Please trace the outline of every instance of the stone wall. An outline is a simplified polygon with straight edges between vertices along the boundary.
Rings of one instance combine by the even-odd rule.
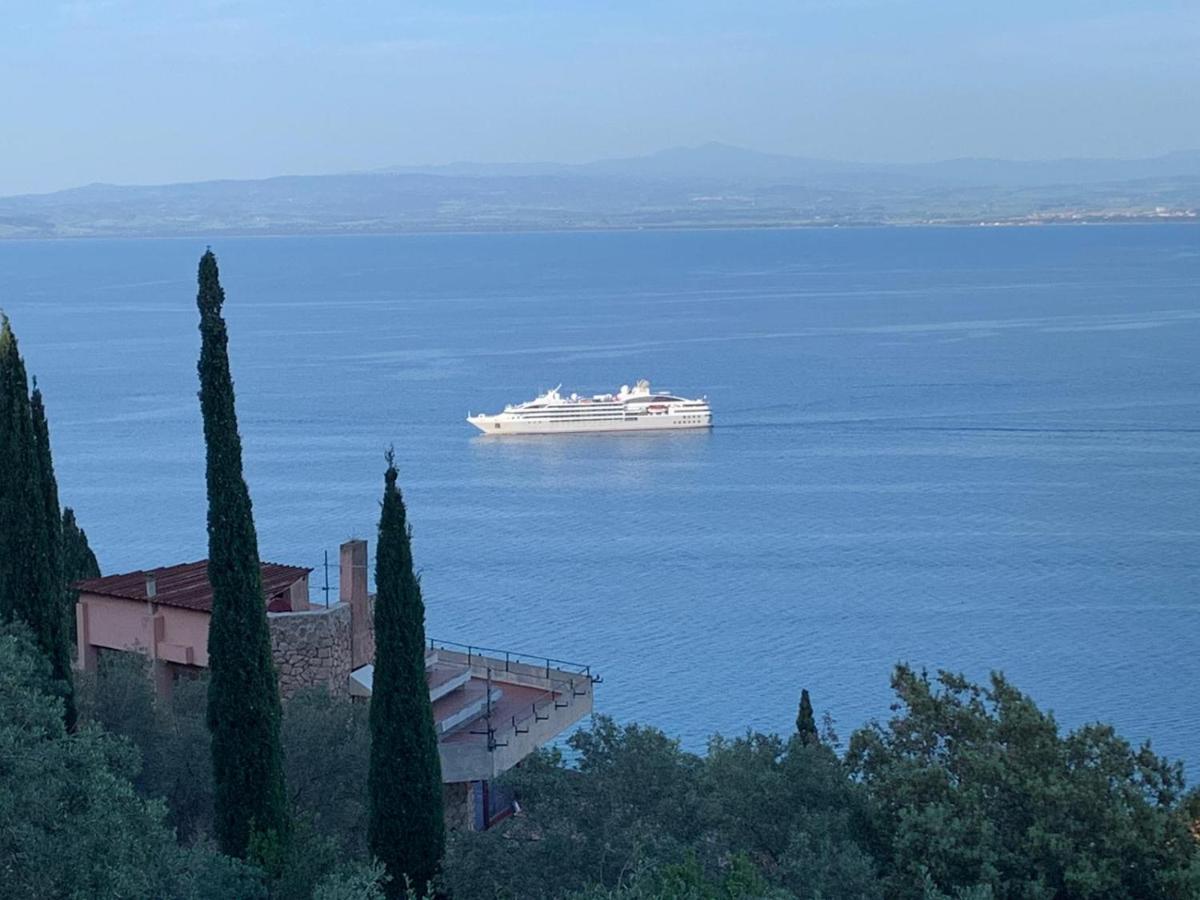
[[[443,800],[445,825],[448,830],[469,831],[474,829],[474,794],[471,783],[467,782],[443,784]]]
[[[340,603],[327,609],[317,608],[302,612],[268,614],[273,656],[279,679],[280,695],[285,699],[304,687],[325,686],[333,696],[343,697],[348,695],[348,681],[352,666],[352,626],[350,605]]]

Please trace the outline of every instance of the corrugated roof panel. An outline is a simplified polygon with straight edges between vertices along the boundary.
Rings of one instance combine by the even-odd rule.
[[[76,582],[71,587],[82,592],[139,601],[147,601],[146,584],[148,575],[154,577],[156,588],[153,603],[206,612],[212,611],[212,590],[207,575],[207,559],[178,565],[107,576]],[[264,598],[267,604],[288,591],[294,583],[311,572],[310,568],[264,562],[260,564]]]

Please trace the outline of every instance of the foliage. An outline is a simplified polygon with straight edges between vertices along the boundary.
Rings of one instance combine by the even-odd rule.
[[[17,618],[30,624],[30,600],[37,595],[39,574],[35,553],[28,552],[37,545],[38,521],[42,507],[40,485],[36,477],[36,447],[29,401],[28,378],[8,316],[0,314],[0,617],[5,623]]]
[[[1178,898],[1200,896],[1200,860],[1180,804],[1184,786],[1181,767],[1155,755],[1147,745],[1135,750],[1105,725],[1089,725],[1061,737],[1055,720],[996,673],[985,688],[943,671],[935,682],[901,665],[893,676],[897,715],[887,724],[860,729],[852,739],[847,760],[872,799],[874,840],[889,897],[922,898],[971,889],[1001,898]]]
[[[484,834],[454,833],[446,873],[455,897],[592,898],[784,896],[826,900],[893,897],[917,900],[971,900],[1200,897],[1200,792],[1184,795],[1181,767],[1154,755],[1147,745],[1135,750],[1105,725],[1090,725],[1061,736],[1053,719],[997,675],[986,688],[943,673],[936,684],[902,666],[894,674],[898,715],[886,725],[873,725],[854,734],[846,760],[839,759],[828,740],[816,743],[751,733],[733,740],[714,737],[705,756],[691,756],[659,731],[600,718],[568,741],[577,758],[570,768],[559,751],[541,751],[507,776],[522,804],[522,813]],[[745,878],[731,887],[730,877],[740,866]]]
[[[74,644],[76,637],[76,624],[74,612],[79,593],[69,587],[76,581],[99,577],[101,573],[97,559],[90,547],[84,530],[78,526],[73,508],[64,507],[62,521],[63,560],[64,580],[66,587],[66,600],[68,636],[69,644]]]
[[[537,754],[507,776],[520,799],[524,813],[487,833],[455,834],[446,872],[456,897],[558,897],[585,890],[596,896],[719,896],[738,867],[762,892],[814,898],[869,898],[877,895],[871,860],[852,836],[866,801],[830,749],[753,733],[737,740],[713,739],[706,757],[688,753],[658,730],[635,725],[619,726],[605,717],[596,717],[590,730],[575,733],[568,742],[577,755],[576,767],[567,767],[557,750]]]
[[[71,507],[65,507],[62,514],[63,562],[65,577],[68,583],[80,580],[100,577],[101,571],[96,557],[89,544],[86,533],[77,523],[74,511]]]
[[[484,833],[452,832],[446,869],[449,891],[454,897],[544,898],[561,897],[593,885],[612,889],[654,861],[682,859],[684,849],[698,837],[699,804],[696,795],[696,771],[702,763],[658,731],[633,725],[620,727],[607,718],[598,718],[590,732],[579,732],[568,741],[579,754],[579,770],[567,767],[559,750],[540,750],[505,776],[520,799],[524,813]]]
[[[178,680],[169,698],[156,698],[148,659],[137,653],[106,653],[100,655],[98,672],[80,679],[81,720],[94,722],[109,732],[128,738],[139,751],[143,763],[134,783],[143,797],[166,800],[169,821],[186,843],[212,834],[213,788],[209,741],[205,719],[207,679]]]
[[[54,681],[49,663],[36,647],[28,631],[0,631],[0,856],[5,896],[90,898],[95,900],[176,897],[186,900],[215,900],[219,897],[262,897],[260,878],[255,870],[203,847],[181,848],[165,822],[163,804],[139,798],[130,779],[137,774],[137,750],[127,741],[88,724],[69,734],[64,726],[62,700],[47,689]]]
[[[627,882],[612,890],[596,885],[570,895],[571,900],[742,900],[746,898],[760,898],[766,900],[792,897],[787,892],[770,887],[746,854],[739,854],[732,859],[726,871],[714,877],[706,873],[694,854],[688,854],[684,861],[638,871]]]
[[[41,512],[42,548],[44,571],[45,606],[44,613],[48,635],[42,642],[43,649],[50,661],[55,680],[61,684],[67,730],[74,729],[77,716],[71,668],[70,630],[68,620],[66,584],[64,577],[62,523],[48,427],[42,395],[35,378],[30,404],[37,459],[37,477],[40,483],[43,508]]]
[[[25,367],[8,317],[0,315],[0,622],[19,620],[28,624],[51,665],[69,729],[75,722],[75,708],[70,667],[69,635],[61,552],[61,522],[46,419],[40,391],[35,387],[31,398]]]
[[[295,817],[287,845],[277,849],[282,854],[269,885],[271,900],[309,900],[319,883],[337,870],[342,861],[337,844],[333,837],[321,833],[310,820],[304,817]]]
[[[376,556],[375,659],[369,718],[372,739],[368,779],[369,812],[368,841],[372,853],[383,862],[392,879],[386,887],[390,897],[402,896],[406,880],[424,889],[439,877],[445,838],[439,752],[425,672],[424,606],[411,552],[411,536],[392,454],[389,450]]]
[[[331,696],[326,689],[311,689],[297,693],[284,704],[282,735],[287,788],[293,813],[310,821],[315,829],[334,840],[341,858],[366,858],[367,777],[371,744],[366,705]]]
[[[326,877],[317,885],[313,895],[313,900],[384,900],[385,896],[384,886],[389,878],[383,865],[376,860],[369,863],[360,863],[342,868]]]
[[[386,888],[390,880],[385,868],[378,860],[356,863],[345,866],[330,874],[317,885],[312,900],[383,900],[387,895]],[[419,893],[410,886],[406,886],[397,894],[404,900],[434,900],[435,895],[430,891]]]
[[[798,734],[786,741],[776,735],[751,734],[731,741],[716,737],[710,743],[700,783],[708,838],[723,855],[749,851],[775,883],[804,898],[870,898],[880,896],[873,859],[859,841],[868,817],[868,799],[862,789],[849,780],[840,761],[830,749],[819,744],[806,744]]]
[[[212,834],[213,782],[205,714],[206,678],[178,680],[169,698],[156,698],[147,658],[135,653],[110,653],[101,654],[97,673],[80,678],[81,719],[128,738],[138,749],[144,764],[134,782],[143,797],[165,799],[170,820],[183,842],[191,842]],[[282,735],[290,806],[294,815],[311,822],[311,828],[330,838],[334,858],[366,858],[365,822],[366,782],[369,741],[365,706],[329,696],[327,691],[316,689],[297,693],[284,704]]]
[[[215,833],[222,850],[234,856],[246,858],[253,844],[263,861],[274,864],[283,856],[289,828],[280,736],[281,707],[272,657],[251,501],[242,470],[242,455],[228,355],[226,326],[221,312],[224,299],[215,256],[208,250],[199,263],[197,301],[202,342],[198,368],[206,450],[209,549],[208,576],[213,592],[213,608],[209,630],[209,681],[207,720],[211,734],[215,795]]]

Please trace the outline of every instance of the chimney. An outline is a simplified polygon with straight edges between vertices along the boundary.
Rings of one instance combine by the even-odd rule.
[[[349,604],[351,613],[352,667],[357,668],[372,661],[374,655],[373,624],[368,604],[367,581],[367,541],[360,539],[350,539],[340,546],[339,601]]]
[[[340,548],[339,601],[354,604],[356,600],[365,603],[367,595],[367,541],[360,539],[352,539],[343,543]]]
[[[156,598],[156,576],[152,573],[146,573],[145,578],[145,590],[147,599],[152,600]]]

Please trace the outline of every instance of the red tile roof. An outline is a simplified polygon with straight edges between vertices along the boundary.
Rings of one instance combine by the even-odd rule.
[[[207,560],[108,576],[76,582],[71,587],[81,592],[146,602],[146,577],[153,574],[156,584],[156,595],[153,602],[164,605],[207,612],[212,611],[212,590],[207,575]],[[262,583],[266,602],[270,605],[282,596],[286,596],[292,584],[311,572],[310,568],[292,566],[263,562],[261,566]]]

